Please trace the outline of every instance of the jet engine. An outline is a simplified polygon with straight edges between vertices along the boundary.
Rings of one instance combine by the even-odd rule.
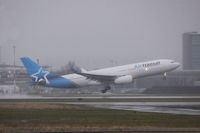
[[[122,76],[115,79],[114,82],[115,83],[117,84],[130,83],[134,80],[133,79],[131,75],[125,75],[127,76]]]

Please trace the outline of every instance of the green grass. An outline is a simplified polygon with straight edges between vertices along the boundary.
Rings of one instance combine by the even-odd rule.
[[[0,103],[0,132],[9,131],[65,131],[73,128],[83,130],[89,128],[100,128],[98,129],[104,128],[109,129],[116,128],[124,129],[136,127],[148,127],[181,128],[200,128],[200,116],[178,115],[167,114],[155,113],[150,113],[131,111],[126,111],[106,109],[99,109],[85,106],[65,105],[61,104],[59,105],[53,106],[53,104],[44,103],[40,104],[34,103],[23,103],[23,107],[20,102],[17,104],[12,104],[8,106],[4,107]],[[30,106],[26,106],[31,104],[35,107],[33,108]]]

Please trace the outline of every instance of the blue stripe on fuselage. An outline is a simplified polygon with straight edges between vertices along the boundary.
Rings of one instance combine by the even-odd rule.
[[[45,85],[49,87],[62,88],[76,88],[77,87],[74,83],[69,80],[62,77],[59,77],[55,78],[49,79],[49,84],[47,84]]]

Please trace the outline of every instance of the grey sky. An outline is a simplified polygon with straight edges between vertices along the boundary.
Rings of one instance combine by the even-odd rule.
[[[124,64],[154,59],[167,58],[174,59],[181,62],[182,58],[182,33],[190,31],[200,31],[200,0],[96,0],[13,0],[0,0],[0,44],[2,48],[2,59],[8,63],[12,63],[12,54],[11,47],[14,43],[17,48],[17,59],[22,56],[28,56],[35,59],[39,57],[42,64],[48,64],[55,67],[59,67],[67,63],[68,61],[73,60],[79,65],[90,69],[93,68],[111,66],[112,60],[117,61],[119,65]],[[20,64],[19,59],[17,64]]]

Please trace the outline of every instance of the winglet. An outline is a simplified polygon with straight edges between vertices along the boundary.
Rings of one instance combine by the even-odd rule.
[[[85,69],[81,68],[77,67],[79,66],[74,66],[71,68],[72,72],[73,72],[78,74],[87,72]]]

